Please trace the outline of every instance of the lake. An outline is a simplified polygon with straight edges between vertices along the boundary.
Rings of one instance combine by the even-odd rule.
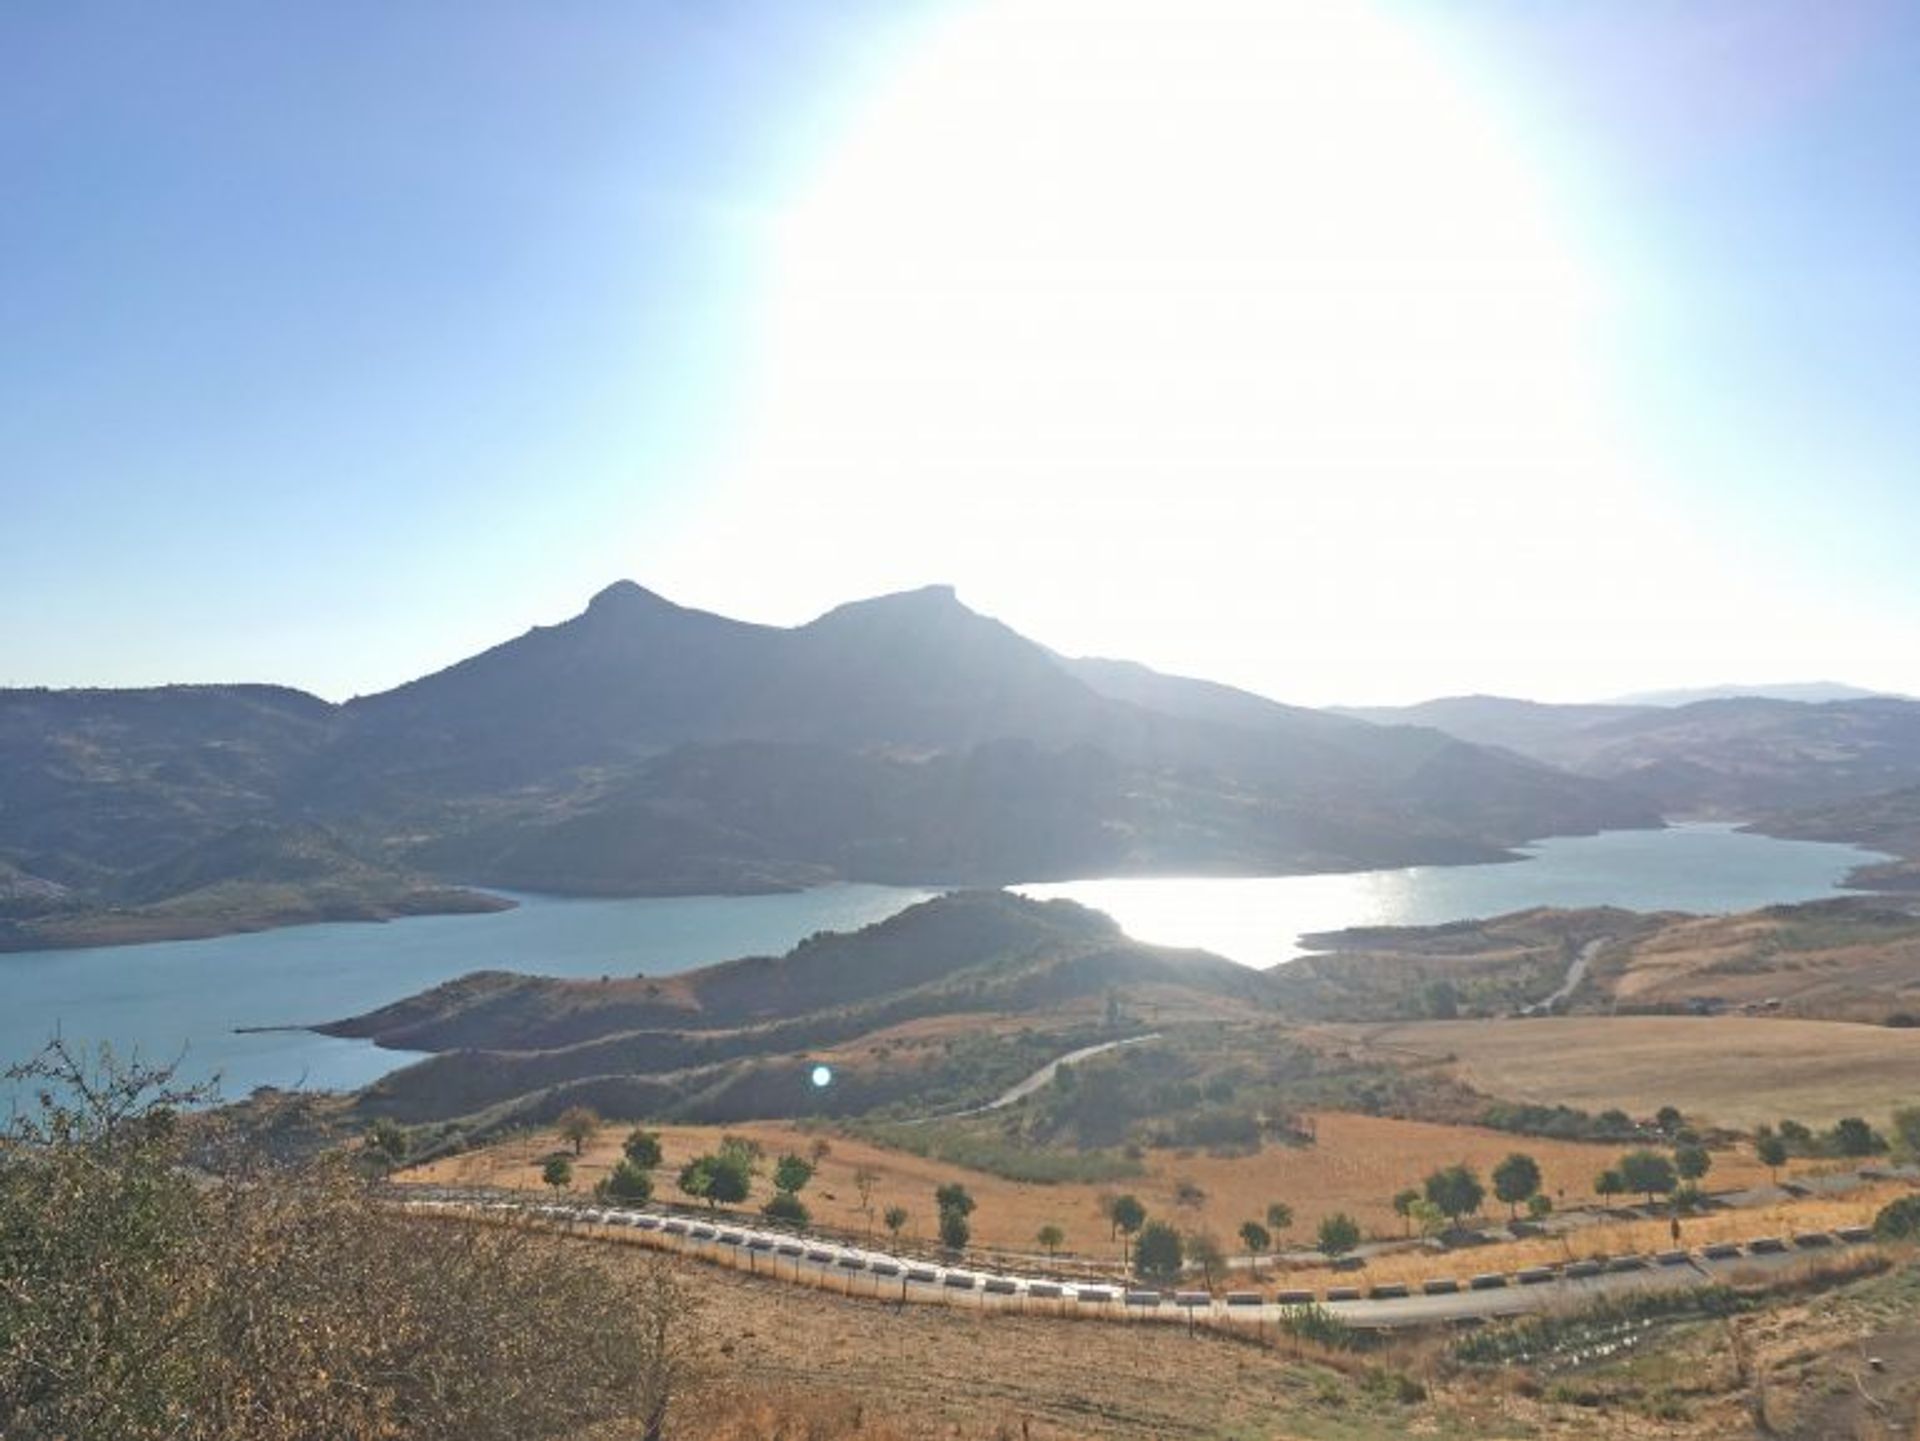
[[[744,954],[777,954],[819,929],[858,929],[935,893],[928,889],[845,885],[773,896],[583,899],[519,896],[520,908],[495,914],[411,918],[382,924],[327,924],[198,941],[0,955],[0,1059],[25,1058],[57,1030],[76,1043],[108,1041],[149,1061],[180,1059],[183,1080],[220,1075],[224,1096],[238,1098],[260,1084],[352,1089],[413,1057],[296,1030],[237,1035],[236,1027],[309,1024],[361,1013],[472,970],[506,969],[562,976],[665,974]],[[1854,847],[1766,838],[1705,824],[1541,842],[1524,862],[1277,878],[1097,880],[1017,887],[1032,896],[1066,896],[1107,911],[1141,940],[1203,947],[1261,967],[1298,955],[1301,934],[1356,925],[1431,924],[1549,904],[1722,912],[1831,895],[1849,868],[1877,857]]]

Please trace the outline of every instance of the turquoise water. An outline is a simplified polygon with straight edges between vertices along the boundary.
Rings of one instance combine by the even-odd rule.
[[[668,973],[744,954],[781,953],[815,930],[859,928],[934,893],[925,889],[839,885],[792,895],[579,900],[524,896],[518,909],[489,915],[414,918],[385,924],[318,925],[210,940],[0,956],[0,1059],[25,1057],[57,1030],[76,1043],[109,1042],[151,1061],[180,1059],[183,1079],[220,1075],[223,1095],[237,1098],[259,1084],[351,1089],[413,1058],[295,1030],[237,1035],[235,1027],[307,1024],[357,1014],[475,969],[506,969],[572,977]],[[1849,868],[1872,857],[1856,848],[1742,835],[1723,825],[1690,825],[1659,832],[1624,832],[1543,842],[1521,863],[1262,879],[1101,880],[1020,887],[1028,895],[1071,897],[1109,912],[1140,939],[1205,947],[1255,966],[1298,955],[1300,934],[1352,925],[1434,923],[1543,905],[1596,905],[1717,912],[1830,895]]]
[[[1096,880],[1018,887],[1033,897],[1068,897],[1112,914],[1132,936],[1157,943],[1203,947],[1255,966],[1270,966],[1302,954],[1301,936],[1353,926],[1436,924],[1542,906],[1577,907],[1609,905],[1638,910],[1724,913],[1844,893],[1838,884],[1854,866],[1885,857],[1850,846],[1778,839],[1739,832],[1730,824],[1696,823],[1655,831],[1616,831],[1589,837],[1557,838],[1524,848],[1525,862],[1460,867],[1419,867],[1343,874],[1251,879],[1176,878]]]

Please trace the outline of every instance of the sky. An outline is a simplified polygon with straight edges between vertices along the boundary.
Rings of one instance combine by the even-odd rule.
[[[1724,681],[1834,680],[1920,693],[1920,404],[1920,90],[1920,9],[1891,0],[1487,0],[817,0],[263,5],[208,0],[174,8],[115,3],[0,8],[0,686],[272,680],[337,699],[381,690],[578,609],[615,578],[742,619],[796,625],[846,599],[934,583],[1061,652],[1124,656],[1305,704],[1386,704],[1475,691],[1569,700]]]

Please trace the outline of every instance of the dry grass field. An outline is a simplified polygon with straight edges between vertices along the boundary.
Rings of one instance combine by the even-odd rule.
[[[1743,1129],[1789,1117],[1817,1126],[1854,1114],[1883,1126],[1891,1109],[1920,1097],[1920,1031],[1791,1018],[1643,1016],[1572,1016],[1533,1020],[1483,1020],[1334,1027],[1325,1029],[1386,1058],[1453,1058],[1460,1078],[1486,1092],[1513,1100],[1570,1105],[1596,1111],[1614,1106],[1642,1116],[1670,1103],[1697,1120]]]
[[[1162,1438],[1218,1438],[1222,1441],[1380,1441],[1415,1436],[1454,1441],[1536,1438],[1540,1441],[1693,1441],[1754,1435],[1756,1413],[1769,1434],[1810,1441],[1911,1436],[1915,1372],[1920,1369],[1908,1273],[1783,1302],[1739,1323],[1706,1321],[1658,1332],[1653,1343],[1543,1382],[1510,1365],[1465,1370],[1444,1361],[1445,1337],[1398,1338],[1371,1353],[1333,1353],[1274,1335],[1228,1337],[1166,1324],[1118,1325],[933,1306],[896,1307],[684,1262],[672,1263],[692,1285],[705,1352],[697,1380],[674,1410],[668,1441],[1158,1441]],[[639,1441],[639,1423],[613,1423],[575,1441]],[[608,1265],[648,1264],[636,1247],[607,1246]],[[1885,1373],[1867,1373],[1863,1347],[1885,1360]]]
[[[1679,920],[1608,952],[1595,970],[1595,979],[1626,1007],[1682,1007],[1694,997],[1712,998],[1731,1008],[1771,1005],[1788,1016],[1878,1023],[1897,1011],[1920,1015],[1920,923],[1888,907],[1863,914],[1806,909]]]
[[[935,1187],[959,1179],[980,1203],[971,1221],[978,1245],[1033,1251],[1037,1230],[1050,1223],[1063,1228],[1067,1250],[1107,1260],[1119,1253],[1100,1211],[1100,1195],[1111,1190],[1137,1194],[1151,1214],[1172,1219],[1182,1230],[1211,1230],[1234,1251],[1241,1222],[1263,1217],[1269,1201],[1287,1201],[1297,1220],[1282,1242],[1309,1246],[1321,1216],[1346,1210],[1371,1234],[1399,1236],[1403,1224],[1391,1210],[1390,1197],[1440,1167],[1464,1160],[1485,1175],[1508,1152],[1523,1150],[1541,1162],[1546,1192],[1560,1205],[1587,1202],[1595,1175],[1619,1156],[1619,1147],[1521,1137],[1485,1130],[1329,1112],[1317,1117],[1318,1142],[1302,1149],[1268,1145],[1256,1156],[1231,1157],[1149,1150],[1143,1176],[1106,1185],[1018,1183],[839,1136],[826,1136],[830,1149],[804,1196],[817,1222],[849,1229],[865,1228],[854,1172],[864,1166],[878,1175],[871,1195],[875,1217],[895,1203],[910,1211],[906,1236],[926,1238],[933,1232]],[[539,1166],[561,1143],[547,1132],[514,1139],[408,1171],[401,1180],[540,1188]],[[717,1145],[722,1127],[659,1127],[667,1160],[659,1175],[662,1199],[679,1199],[672,1180],[683,1162]],[[588,1188],[616,1163],[626,1125],[609,1124],[576,1165],[576,1187]],[[723,1129],[757,1139],[771,1159],[789,1150],[805,1156],[819,1134],[757,1122]],[[1767,1174],[1745,1149],[1715,1153],[1712,1188],[1758,1184]],[[1205,1200],[1183,1207],[1175,1197],[1182,1180],[1199,1186]],[[756,1202],[770,1193],[764,1180],[756,1183]]]

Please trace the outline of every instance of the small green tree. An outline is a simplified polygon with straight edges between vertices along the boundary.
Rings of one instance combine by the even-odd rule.
[[[1336,1259],[1354,1250],[1361,1240],[1360,1228],[1351,1216],[1343,1212],[1334,1212],[1322,1219],[1318,1231],[1317,1242],[1320,1250],[1330,1259]]]
[[[909,1221],[909,1213],[906,1208],[896,1205],[887,1208],[883,1215],[883,1222],[893,1239],[897,1243],[901,1232]]]
[[[1146,1210],[1137,1198],[1129,1194],[1115,1197],[1109,1212],[1109,1218],[1113,1227],[1123,1236],[1123,1268],[1127,1263],[1128,1249],[1134,1234],[1142,1229],[1146,1221]]]
[[[382,1171],[391,1170],[403,1164],[408,1152],[408,1140],[405,1131],[390,1118],[382,1117],[374,1121],[363,1138],[363,1151],[374,1165]]]
[[[1530,1218],[1536,1220],[1542,1220],[1552,1213],[1553,1205],[1551,1198],[1544,1194],[1537,1192],[1528,1198],[1526,1205]]]
[[[1777,1185],[1779,1177],[1779,1169],[1788,1162],[1788,1146],[1780,1136],[1769,1131],[1758,1136],[1755,1143],[1756,1156],[1760,1163],[1768,1167],[1772,1181]]]
[[[573,1169],[570,1161],[562,1156],[548,1158],[542,1169],[542,1181],[557,1192],[570,1187],[573,1181]]]
[[[1706,1175],[1712,1166],[1712,1157],[1704,1146],[1683,1144],[1675,1148],[1673,1155],[1675,1171],[1683,1181],[1696,1182]]]
[[[1895,1141],[1902,1153],[1909,1157],[1920,1156],[1920,1105],[1897,1108],[1892,1114],[1891,1127]]]
[[[1396,1193],[1391,1202],[1393,1211],[1402,1218],[1405,1225],[1405,1234],[1410,1236],[1412,1231],[1413,1206],[1423,1199],[1421,1192],[1414,1188],[1406,1188]]]
[[[768,1219],[796,1226],[805,1226],[811,1217],[808,1209],[792,1190],[777,1190],[762,1206],[762,1212]]]
[[[963,1250],[970,1239],[969,1217],[976,1207],[976,1202],[964,1186],[958,1183],[949,1183],[936,1188],[935,1198],[939,1217],[939,1231],[943,1245],[953,1251]]]
[[[1239,1230],[1240,1237],[1253,1261],[1252,1273],[1257,1278],[1260,1256],[1272,1248],[1272,1237],[1268,1229],[1257,1221],[1250,1220],[1243,1223]]]
[[[1058,1249],[1065,1239],[1064,1231],[1056,1224],[1049,1223],[1040,1227],[1036,1235],[1037,1242],[1045,1249],[1050,1260],[1054,1257]]]
[[[966,1212],[955,1209],[942,1208],[939,1213],[939,1231],[941,1242],[949,1251],[958,1252],[965,1249],[970,1239],[970,1227]]]
[[[1541,1173],[1538,1163],[1528,1154],[1515,1152],[1508,1155],[1493,1170],[1492,1177],[1496,1197],[1510,1206],[1510,1219],[1517,1219],[1518,1206],[1538,1192],[1541,1182]]]
[[[1627,1191],[1642,1194],[1650,1205],[1655,1195],[1671,1194],[1678,1180],[1673,1162],[1665,1155],[1649,1149],[1639,1149],[1623,1155],[1618,1166],[1619,1175]]]
[[[1478,1211],[1484,1199],[1485,1191],[1475,1172],[1464,1164],[1457,1164],[1429,1174],[1424,1184],[1425,1197],[1456,1223],[1462,1218]]]
[[[657,1168],[663,1163],[663,1154],[658,1132],[637,1128],[628,1134],[623,1144],[623,1152],[626,1158],[637,1167],[649,1171]]]
[[[1668,1104],[1662,1107],[1656,1112],[1655,1125],[1662,1134],[1670,1137],[1676,1135],[1683,1123],[1683,1114],[1676,1108]]]
[[[1162,1221],[1148,1221],[1141,1228],[1138,1241],[1134,1248],[1134,1269],[1145,1278],[1158,1281],[1176,1281],[1184,1266],[1184,1248],[1180,1235],[1172,1225]]]
[[[1226,1271],[1226,1257],[1220,1242],[1211,1232],[1202,1229],[1192,1232],[1185,1240],[1185,1252],[1188,1263],[1201,1267],[1204,1285],[1209,1289],[1214,1285],[1214,1270]]]
[[[602,1122],[596,1112],[586,1106],[576,1105],[562,1111],[556,1121],[556,1128],[560,1136],[572,1145],[575,1157],[579,1157],[583,1153],[584,1147],[599,1131]]]
[[[751,1176],[741,1155],[737,1151],[703,1155],[689,1162],[682,1170],[678,1179],[678,1186],[685,1194],[705,1202],[710,1209],[720,1204],[735,1204],[746,1200],[751,1188]]]
[[[780,1157],[773,1172],[773,1183],[777,1191],[795,1195],[806,1186],[814,1174],[814,1168],[806,1159],[790,1153]]]
[[[608,1198],[631,1204],[643,1204],[652,1198],[653,1184],[651,1173],[623,1157],[604,1181],[605,1194]]]
[[[1606,1201],[1625,1193],[1627,1188],[1624,1178],[1618,1168],[1608,1168],[1597,1175],[1594,1184],[1595,1194]]]
[[[1289,1204],[1283,1201],[1275,1201],[1269,1203],[1266,1209],[1266,1226],[1277,1237],[1293,1227],[1295,1218],[1293,1210]]]
[[[1423,1237],[1431,1237],[1441,1232],[1447,1225],[1447,1216],[1438,1206],[1421,1197],[1409,1206],[1409,1218],[1418,1229]]]

